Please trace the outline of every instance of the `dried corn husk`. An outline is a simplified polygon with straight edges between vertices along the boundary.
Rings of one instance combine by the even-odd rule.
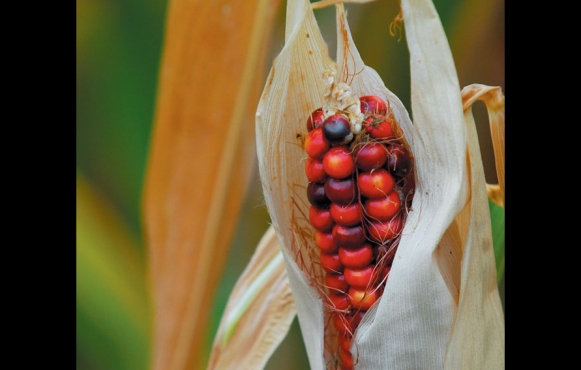
[[[495,158],[495,165],[499,184],[487,184],[488,197],[500,206],[504,208],[505,194],[505,135],[504,102],[504,96],[499,86],[493,87],[480,84],[473,84],[462,88],[463,107],[466,114],[471,114],[472,105],[479,100],[483,101],[486,105],[489,118],[489,123],[491,134]]]
[[[355,334],[356,344],[352,348],[357,369],[466,368],[504,369],[504,319],[497,288],[486,187],[474,124],[464,113],[458,80],[450,50],[440,21],[431,0],[401,1],[411,61],[413,124],[401,102],[384,85],[377,73],[364,65],[351,38],[342,5],[338,5],[338,63],[331,62],[308,0],[288,1],[285,46],[275,61],[257,110],[256,125],[258,158],[265,200],[281,245],[312,370],[324,369],[333,362],[333,353],[325,350],[325,303],[316,283],[323,275],[316,264],[313,243],[308,233],[306,186],[308,180],[304,174],[302,141],[306,117],[316,108],[322,105],[324,89],[322,77],[324,71],[335,70],[339,79],[348,82],[356,95],[374,94],[387,98],[416,158],[416,193],[383,296],[366,314]]]
[[[213,344],[208,369],[260,369],[264,367],[271,355],[285,337],[296,314],[296,310],[290,288],[280,248],[273,228],[271,226],[265,233],[245,270],[238,280],[230,296]]]

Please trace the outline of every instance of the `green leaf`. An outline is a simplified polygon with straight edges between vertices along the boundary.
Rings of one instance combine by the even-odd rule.
[[[77,349],[78,369],[131,370],[147,369],[150,336],[149,329],[149,304],[146,291],[146,277],[143,260],[134,237],[127,231],[127,227],[122,221],[106,199],[100,196],[81,178],[77,175],[77,185],[76,296]]]
[[[505,267],[505,213],[504,209],[495,203],[489,200],[489,205],[491,217],[493,239],[493,243],[497,272],[497,282],[500,283],[504,275]]]

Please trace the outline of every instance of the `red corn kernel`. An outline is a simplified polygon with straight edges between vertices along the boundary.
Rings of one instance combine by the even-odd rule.
[[[333,324],[336,328],[341,336],[348,334],[353,334],[357,328],[361,321],[365,313],[366,312],[360,311],[355,312],[357,313],[351,314],[336,313],[332,315]]]
[[[335,114],[330,116],[323,122],[322,126],[323,134],[327,141],[333,145],[338,145],[343,144],[351,140],[353,136],[351,133],[351,126],[348,119],[345,115],[341,114]]]
[[[371,116],[364,121],[364,126],[366,131],[372,138],[379,139],[387,139],[394,138],[393,130],[392,128],[391,121],[386,119],[377,123]]]
[[[339,310],[345,310],[349,308],[350,306],[350,302],[348,296],[345,294],[335,294],[332,290],[328,296],[331,302],[331,306]]]
[[[343,205],[332,203],[330,206],[330,211],[331,217],[333,221],[342,226],[347,226],[345,227],[354,226],[360,224],[363,214],[361,205],[358,203],[352,203],[348,205]]]
[[[323,253],[331,254],[338,252],[338,247],[335,242],[332,233],[323,233],[317,230],[315,233],[315,241],[317,245]]]
[[[347,316],[347,321],[348,321],[353,332],[357,329],[359,325],[365,314],[365,312],[363,311],[358,311],[354,313]]]
[[[351,342],[352,336],[349,334],[341,334],[341,332],[338,336],[338,340],[341,348],[345,351],[349,352],[350,350],[351,345],[352,341]]]
[[[315,206],[322,209],[325,209],[329,207],[331,202],[326,195],[325,188],[323,184],[310,182],[307,187],[307,197],[311,205]]]
[[[390,271],[391,269],[391,265],[389,265],[384,268],[382,272],[381,279],[382,282],[386,282]]]
[[[378,290],[374,288],[368,290],[362,289],[364,290],[351,287],[348,292],[349,301],[355,308],[360,309],[366,311],[378,300],[380,296]]]
[[[339,258],[341,262],[346,268],[355,269],[361,269],[369,265],[374,258],[374,251],[370,244],[364,244],[362,247],[354,249],[339,248],[338,251]]]
[[[353,269],[345,267],[343,272],[345,280],[351,287],[364,290],[373,286],[378,274],[376,271],[376,265],[369,265],[361,269]]]
[[[348,351],[344,351],[341,347],[339,350],[339,356],[341,365],[340,369],[343,370],[353,370],[353,361],[351,353]]]
[[[328,178],[325,182],[324,187],[325,193],[329,200],[334,203],[341,205],[347,205],[352,203],[357,200],[356,193],[356,187],[355,182],[352,178],[340,179]]]
[[[377,289],[379,297],[381,297],[383,295],[385,288],[385,284],[380,284]]]
[[[367,96],[362,96],[359,98],[360,102],[360,108],[363,113],[367,114],[386,115],[387,111],[387,107],[385,102],[380,98],[376,96],[369,95]]]
[[[309,157],[306,161],[305,166],[305,172],[310,183],[311,182],[323,182],[327,176],[324,170],[323,164],[321,160],[313,159]]]
[[[375,222],[370,222],[367,228],[370,237],[379,243],[384,244],[391,240],[398,235],[401,231],[403,227],[403,222],[402,213],[400,213],[388,221],[382,222],[381,221]]]
[[[364,244],[366,241],[365,229],[364,231],[363,225],[359,225],[351,227],[346,227],[336,224],[332,230],[332,234],[335,242],[337,246],[346,248],[350,249],[357,248]]]
[[[330,145],[324,138],[321,128],[316,128],[309,132],[305,139],[304,146],[305,151],[307,152],[308,156],[314,159],[321,159],[324,155],[329,149]]]
[[[393,247],[389,245],[377,245],[374,249],[374,255],[378,265],[380,263],[383,265],[391,265],[393,261],[395,256],[396,248]]]
[[[334,223],[331,217],[330,211],[327,209],[321,209],[311,205],[309,212],[309,219],[312,226],[316,229],[324,233],[330,233],[334,224]]]
[[[392,175],[398,178],[404,177],[410,173],[412,169],[412,162],[410,154],[408,150],[402,145],[392,144],[387,147],[387,160],[386,167]]]
[[[309,132],[315,128],[318,128],[322,126],[324,119],[324,113],[322,107],[318,108],[312,112],[307,120],[307,129]]]
[[[344,267],[341,263],[337,254],[332,254],[320,253],[320,259],[323,269],[327,272],[333,274],[337,274],[342,272]]]
[[[344,314],[338,313],[334,313],[336,314],[332,314],[332,320],[335,327],[338,331],[340,334],[344,334],[348,333],[347,328],[349,324],[348,323],[346,319]]]
[[[353,159],[349,150],[346,146],[338,146],[332,148],[326,152],[323,158],[323,166],[325,171],[330,177],[338,179],[346,178],[353,173],[355,165]]]
[[[364,204],[364,208],[366,212],[366,215],[373,219],[375,221],[387,221],[393,217],[401,208],[401,203],[398,192],[392,189],[384,198],[370,199],[366,200]]]
[[[348,287],[348,285],[343,274],[326,274],[325,278],[326,286],[332,291],[336,294],[346,294]]]
[[[375,169],[381,168],[387,161],[386,150],[385,146],[379,143],[373,142],[369,142],[364,145],[358,148],[355,152],[355,162],[358,168],[359,168],[363,171],[369,172]]]
[[[393,188],[395,183],[393,178],[386,169],[382,169],[370,172],[363,172],[358,175],[357,181],[361,194],[369,198],[384,198]]]

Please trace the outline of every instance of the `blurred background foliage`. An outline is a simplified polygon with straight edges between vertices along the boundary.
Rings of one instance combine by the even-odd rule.
[[[147,253],[141,223],[141,197],[152,124],[167,4],[167,0],[77,0],[77,116],[76,131],[77,199],[77,280],[76,297],[77,370],[139,370],[148,368],[151,342],[151,307],[147,269]],[[475,83],[504,87],[504,0],[434,0],[447,34],[456,63],[461,87]],[[387,85],[411,111],[410,103],[408,51],[403,30],[390,37],[390,25],[400,9],[396,0],[379,0],[359,6],[347,5],[350,24],[356,44],[366,63],[377,70]],[[229,294],[268,225],[269,217],[263,204],[259,178],[255,167],[251,185],[244,202],[238,227],[219,289],[213,302],[214,314],[207,340],[207,353]],[[296,319],[290,333],[268,363],[267,369],[307,369],[308,363]],[[496,184],[496,177],[486,110],[481,102],[473,107],[481,143],[487,181]],[[504,271],[504,211],[491,204],[499,271]],[[316,15],[330,48],[334,50],[334,9],[317,10]],[[285,2],[280,4],[270,52],[270,62],[283,46]],[[504,303],[504,273],[499,276],[501,296]]]

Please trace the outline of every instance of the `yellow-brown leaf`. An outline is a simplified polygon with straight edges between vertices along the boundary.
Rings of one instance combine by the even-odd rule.
[[[466,114],[471,114],[472,105],[479,100],[484,102],[487,108],[489,119],[489,124],[493,145],[498,182],[498,186],[488,186],[488,190],[489,198],[499,205],[504,208],[505,194],[505,99],[503,94],[501,88],[497,86],[493,87],[480,84],[473,84],[463,88],[462,92],[463,108]]]
[[[154,303],[153,369],[195,369],[205,366],[204,343],[215,291],[225,262],[238,214],[255,158],[253,115],[264,80],[262,73],[267,43],[278,1],[258,0],[239,2],[226,1],[176,0],[169,3],[163,54],[160,69],[153,136],[148,160],[144,194],[144,221]]]

